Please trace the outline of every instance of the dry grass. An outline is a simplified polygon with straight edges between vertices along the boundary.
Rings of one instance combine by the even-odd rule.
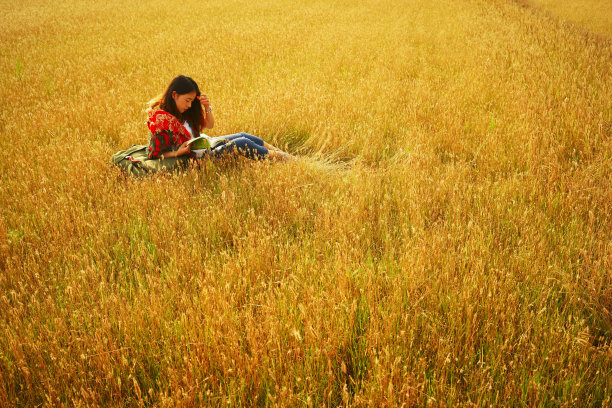
[[[612,48],[610,37],[589,35],[581,24],[568,24],[548,12],[506,0],[416,1],[187,1],[180,11],[167,1],[40,2],[1,1],[0,32],[0,179],[0,406],[116,406],[133,405],[388,406],[443,405],[611,406],[612,326],[611,153]],[[213,101],[217,125],[212,136],[247,130],[303,157],[289,164],[241,163],[230,167],[216,162],[180,175],[126,181],[108,164],[112,152],[146,141],[144,104],[180,72],[194,77]]]
[[[566,0],[523,0],[535,5],[542,10],[547,11],[565,21],[583,28],[591,32],[608,38],[612,37],[612,2],[605,0],[582,0],[578,1]]]

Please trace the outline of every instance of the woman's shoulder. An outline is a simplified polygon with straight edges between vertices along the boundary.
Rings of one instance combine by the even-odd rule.
[[[149,120],[155,119],[158,118],[164,118],[168,119],[173,118],[175,117],[170,113],[166,111],[162,110],[158,108],[148,108],[147,111],[147,116]]]
[[[148,118],[147,125],[152,132],[154,132],[162,130],[166,130],[176,125],[174,122],[178,123],[178,121],[173,115],[168,112],[158,109],[151,109],[147,111]]]
[[[187,140],[191,138],[191,135],[177,118],[169,112],[158,109],[150,111],[147,123],[149,130],[153,133],[168,131]]]

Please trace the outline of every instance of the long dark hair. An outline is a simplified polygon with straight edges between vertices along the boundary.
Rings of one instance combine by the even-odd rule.
[[[163,94],[149,102],[150,108],[158,108],[170,113],[182,122],[186,120],[190,121],[194,131],[199,133],[205,127],[205,118],[200,101],[197,97],[201,94],[197,83],[191,78],[183,75],[179,75],[172,80]],[[190,108],[181,114],[178,109],[172,95],[173,92],[177,92],[178,96],[196,91],[196,97],[192,102]]]

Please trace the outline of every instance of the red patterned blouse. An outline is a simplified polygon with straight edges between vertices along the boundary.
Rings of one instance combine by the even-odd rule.
[[[180,145],[191,138],[191,135],[175,116],[163,110],[149,110],[147,125],[151,133],[150,141],[147,153],[149,158],[160,158],[163,152],[177,150]],[[193,151],[191,154],[194,155]]]

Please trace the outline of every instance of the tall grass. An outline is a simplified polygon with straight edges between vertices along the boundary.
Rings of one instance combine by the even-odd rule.
[[[589,35],[590,27],[564,21],[563,16],[521,2],[465,0],[457,1],[186,1],[179,7],[166,1],[40,2],[3,1],[0,19],[0,201],[0,406],[178,406],[459,406],[611,406],[612,380],[612,256],[611,224],[612,40],[604,34]],[[212,101],[216,120],[211,136],[246,130],[301,156],[295,163],[209,162],[179,175],[160,175],[143,180],[125,179],[109,162],[111,153],[148,140],[143,105],[179,73],[192,76]]]
[[[595,34],[609,39],[612,35],[612,4],[605,0],[582,0],[578,2],[567,0],[559,0],[555,1],[549,0],[521,0],[536,6],[542,11],[561,18],[565,23],[574,24],[578,27],[584,29],[586,35],[590,35]]]

